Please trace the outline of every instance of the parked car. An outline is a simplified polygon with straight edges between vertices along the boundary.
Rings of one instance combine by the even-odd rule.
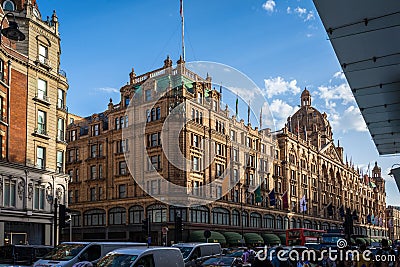
[[[32,265],[36,261],[40,259],[50,251],[54,248],[52,246],[36,245],[7,245],[3,246],[0,246],[0,264],[8,264],[8,266],[13,265]]]
[[[177,243],[179,244],[174,244],[173,247],[179,248],[182,254],[185,264],[186,267],[193,266],[197,266],[199,261],[202,261],[212,256],[220,256],[221,254],[221,245],[218,243]]]
[[[136,247],[134,248],[126,248],[120,249],[110,252],[105,256],[98,261],[95,265],[97,267],[184,267],[184,263],[183,259],[182,254],[178,248],[164,247],[153,247],[149,248],[145,247]]]
[[[223,256],[221,257],[213,257],[206,260],[200,264],[200,267],[208,267],[221,266],[240,267],[244,267],[243,262],[241,258],[233,257],[229,257]]]
[[[36,262],[33,266],[36,267],[50,266],[67,267],[72,267],[75,263],[83,261],[87,261],[95,263],[109,252],[119,248],[138,246],[146,247],[146,243],[124,242],[64,242],[57,246],[41,259]]]

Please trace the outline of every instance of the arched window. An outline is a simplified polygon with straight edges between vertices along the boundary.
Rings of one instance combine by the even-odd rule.
[[[84,213],[84,226],[98,226],[105,225],[105,220],[106,212],[102,209],[92,209],[94,210],[89,210]]]
[[[290,228],[292,229],[297,228],[296,220],[293,218],[290,220],[291,222]]]
[[[133,206],[129,208],[129,223],[132,224],[141,224],[143,219],[144,219],[144,210],[142,206]]]
[[[126,209],[121,207],[116,207],[109,210],[109,219],[108,224],[111,225],[118,225],[125,224],[126,222]]]
[[[281,216],[277,216],[276,221],[276,229],[284,229],[283,226],[283,220]]]
[[[238,210],[233,210],[232,213],[232,226],[240,226],[240,214]]]
[[[15,9],[15,5],[13,1],[9,0],[5,0],[3,3],[3,10],[6,11],[14,11]]]
[[[261,228],[261,214],[254,212],[250,214],[250,227],[257,228]]]
[[[263,218],[264,222],[264,227],[266,228],[273,229],[274,227],[274,216],[268,214],[263,216],[265,217]]]
[[[170,206],[169,209],[169,220],[170,222],[174,222],[175,220],[175,215],[177,215],[182,218],[182,221],[187,221],[187,209],[182,207]]]
[[[289,220],[286,216],[284,219],[284,229],[289,229]]]
[[[209,211],[207,207],[201,206],[197,206],[199,207],[194,207],[190,208],[190,210],[191,222],[196,223],[209,223]]]
[[[304,228],[311,229],[312,228],[312,224],[311,221],[307,220],[304,220],[303,224],[304,222]]]
[[[216,208],[212,209],[213,224],[229,225],[230,223],[230,214],[228,210],[223,208]]]
[[[248,224],[249,218],[248,213],[245,211],[243,211],[242,214],[242,223],[243,227],[247,227],[250,225]]]
[[[71,218],[72,222],[72,227],[77,227],[81,226],[81,212],[74,211],[74,212]]]
[[[150,205],[147,209],[147,213],[149,218],[150,216],[150,221],[153,222],[157,223],[158,222],[164,222],[168,221],[166,219],[167,209],[165,205],[159,204],[154,204],[156,205]]]

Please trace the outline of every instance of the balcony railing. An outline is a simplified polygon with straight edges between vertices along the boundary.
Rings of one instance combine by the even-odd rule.
[[[50,105],[50,100],[48,96],[46,95],[40,94],[42,95],[36,94],[35,98],[33,98],[37,101],[43,102],[45,104]]]
[[[51,63],[51,62],[48,58],[41,55],[38,55],[35,61],[36,64],[40,64],[42,66],[47,69],[51,69],[52,68]]]
[[[32,134],[39,136],[43,138],[48,139],[50,138],[47,133],[46,129],[42,128],[35,128],[34,133]]]
[[[59,75],[63,76],[63,77],[67,78],[67,75],[65,71],[60,69],[59,71]]]

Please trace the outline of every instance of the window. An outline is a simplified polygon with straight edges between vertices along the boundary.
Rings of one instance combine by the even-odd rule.
[[[68,193],[68,203],[71,204],[73,203],[73,191],[69,190]]]
[[[117,141],[117,153],[123,153],[128,151],[128,141],[126,138],[125,140],[121,140]]]
[[[231,130],[230,133],[231,141],[237,142],[236,141],[236,132],[233,130]]]
[[[213,224],[228,225],[230,224],[230,218],[229,220],[230,215],[229,211],[225,209],[221,208],[214,208],[212,211],[213,220]]]
[[[101,157],[103,156],[103,145],[101,142],[99,145],[99,154],[98,152],[100,158]]]
[[[37,95],[38,99],[39,99],[43,100],[48,101],[47,96],[47,81],[40,79],[38,79],[38,90]]]
[[[238,180],[239,182],[239,176],[238,171],[239,170],[235,169],[233,171],[233,181],[235,184]]]
[[[100,125],[98,124],[94,124],[96,125],[92,125],[92,136],[98,136],[99,134],[100,129]]]
[[[250,227],[257,228],[261,228],[261,215],[258,213],[253,212],[253,213],[250,214]]]
[[[239,150],[237,149],[233,149],[233,161],[238,162],[239,162]]]
[[[216,166],[216,176],[218,177],[222,177],[224,173],[224,165],[220,164],[217,163]]]
[[[97,154],[97,145],[91,145],[90,150],[91,159],[92,158],[96,158]]]
[[[16,185],[14,181],[6,180],[4,183],[4,191],[3,195],[4,199],[3,198],[3,203],[5,207],[15,207],[16,201]]]
[[[92,165],[91,167],[90,165],[90,178],[92,179],[96,179],[97,177],[96,178],[97,174],[96,165]]]
[[[197,95],[197,102],[200,104],[202,104],[203,96],[204,95],[200,92],[198,92]]]
[[[74,194],[75,202],[76,203],[78,203],[79,199],[79,190],[75,190]]]
[[[121,184],[123,185],[119,185],[118,188],[118,194],[119,198],[125,198],[127,197],[126,186],[125,184]]]
[[[192,145],[197,148],[200,148],[200,137],[198,135],[194,134],[192,134]]]
[[[38,115],[37,128],[37,132],[38,134],[47,135],[46,128],[46,112],[39,110],[38,111]]]
[[[200,171],[200,161],[199,157],[194,157],[196,156],[192,157],[192,167],[193,171]]]
[[[57,129],[57,140],[60,141],[65,141],[64,134],[64,124],[65,126],[64,119],[62,118],[58,118]]]
[[[161,145],[161,133],[159,132],[157,133],[155,133],[147,135],[147,147],[153,147]]]
[[[147,122],[149,122],[159,120],[161,119],[161,108],[159,107],[148,110],[146,110],[146,114]],[[126,118],[126,124],[128,119],[129,118]]]
[[[120,207],[116,207],[109,210],[109,224],[112,225],[118,225],[125,224],[126,222],[126,212],[125,208]]]
[[[90,210],[85,212],[84,215],[84,225],[87,226],[105,225],[105,211],[101,209],[93,209],[95,210]]]
[[[232,226],[240,226],[240,214],[238,210],[233,210],[232,213]]]
[[[75,141],[77,137],[77,131],[75,130],[71,130],[70,133],[70,141]]]
[[[145,93],[145,101],[149,101],[152,99],[152,95],[151,92],[152,94],[151,90],[146,90]]]
[[[130,98],[127,96],[125,96],[124,99],[124,103],[126,107],[128,107],[130,103]]]
[[[0,80],[3,81],[4,81],[4,62],[1,58],[0,60]]]
[[[119,161],[119,175],[126,175],[127,173],[127,166],[125,161],[121,161],[120,163]]]
[[[149,171],[154,170],[161,170],[161,156],[159,155],[153,155],[155,156],[151,156],[149,162],[149,167],[148,169]]]
[[[99,171],[98,178],[101,179],[103,178],[103,168],[101,164],[99,166]]]
[[[43,147],[38,146],[37,149],[37,156],[36,165],[38,168],[45,169],[45,148]]]
[[[207,207],[201,206],[196,206],[198,207],[194,207],[190,208],[190,210],[191,222],[196,223],[201,223],[208,224],[209,222],[209,211]]]
[[[216,111],[217,113],[218,109],[218,102],[215,100],[213,100],[212,104],[213,102],[213,111]]]
[[[45,46],[41,44],[39,44],[39,51],[38,51],[39,53],[38,58],[40,63],[44,64],[48,64],[48,48]]]
[[[66,108],[65,107],[65,99],[64,101],[65,97],[65,94],[63,90],[62,89],[58,89],[57,105],[57,108],[62,109]]]
[[[264,227],[267,228],[273,229],[274,227],[274,217],[271,215],[265,215],[264,218]]]
[[[45,188],[42,186],[37,186],[35,187],[34,196],[34,209],[37,210],[43,210],[45,205]]]
[[[129,208],[129,223],[132,224],[141,224],[143,219],[144,219],[144,210],[142,206],[133,206]]]
[[[158,222],[166,222],[167,209],[165,205],[158,204],[156,205],[152,205],[147,208],[147,213],[149,218],[150,216],[150,221],[153,222],[157,223]]]
[[[57,151],[57,172],[59,173],[63,173],[64,157],[64,152],[62,151]]]
[[[14,11],[15,9],[15,5],[13,1],[9,0],[5,0],[3,3],[3,7],[4,11]]]
[[[79,169],[76,169],[75,180],[75,182],[79,182],[79,173],[80,173]]]
[[[97,188],[94,187],[90,188],[90,201],[96,201],[96,189]]]
[[[102,200],[103,196],[103,188],[102,187],[98,187],[98,200]]]

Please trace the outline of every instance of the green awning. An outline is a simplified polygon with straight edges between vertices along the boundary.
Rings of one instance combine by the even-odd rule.
[[[280,239],[282,245],[286,245],[286,234],[279,234],[278,236]]]
[[[357,244],[365,245],[366,243],[365,239],[363,238],[356,238],[356,240],[355,240]]]
[[[211,235],[209,239],[208,237],[208,242],[211,243],[217,243],[226,244],[226,240],[224,236],[220,233],[219,232],[211,231]],[[205,242],[207,241],[205,237],[204,236],[204,231],[200,230],[198,230],[190,233],[190,238],[188,239],[192,242]]]
[[[372,239],[368,238],[361,238],[365,240],[365,243],[371,245],[370,243],[375,241],[372,241]]]
[[[356,240],[353,238],[351,238],[351,242],[352,244],[356,244]]]
[[[255,233],[245,233],[244,236],[244,238],[246,242],[246,244],[264,244],[264,240],[259,234]]]
[[[241,234],[234,232],[222,232],[222,235],[225,237],[227,244],[234,245],[236,245],[241,244],[241,240],[242,238]]]
[[[262,233],[261,235],[263,239],[265,244],[268,245],[277,245],[281,244],[281,240],[280,239],[277,235],[270,233]]]

